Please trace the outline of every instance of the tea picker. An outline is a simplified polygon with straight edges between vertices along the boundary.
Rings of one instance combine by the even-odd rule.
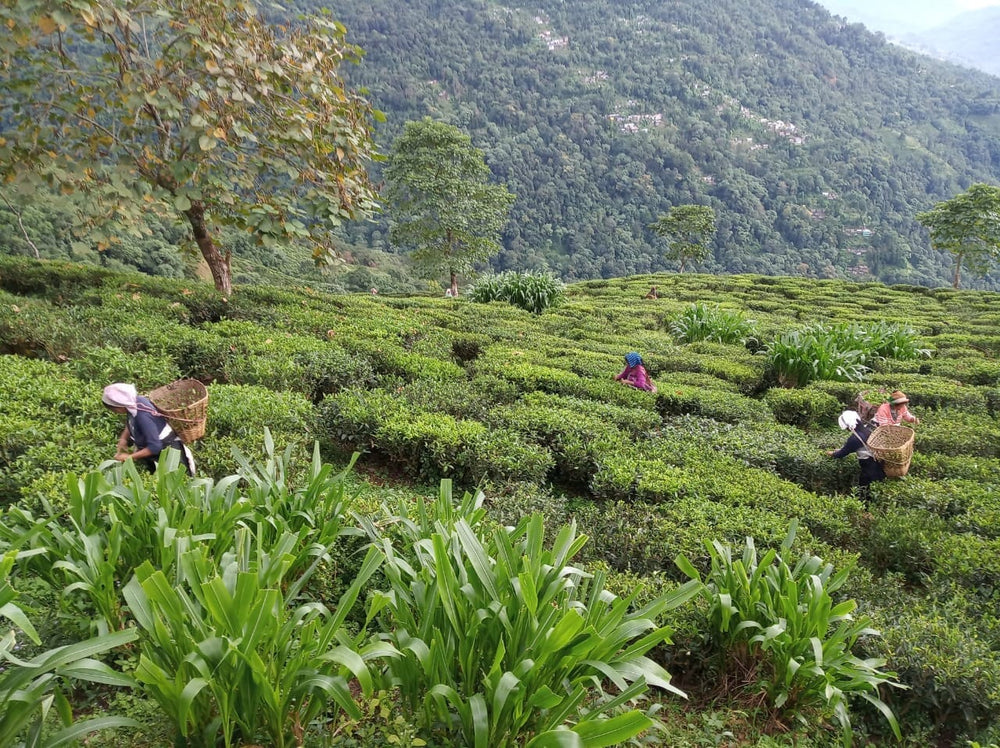
[[[191,451],[168,420],[167,416],[147,397],[138,395],[134,385],[126,383],[115,383],[103,388],[102,403],[118,414],[126,415],[126,425],[118,440],[115,459],[121,462],[130,459],[135,460],[151,471],[155,471],[158,458],[163,449],[172,448],[180,452],[182,462],[190,475],[195,474],[195,463]],[[133,445],[135,449],[129,453],[128,446]]]
[[[827,455],[839,459],[853,453],[857,456],[860,469],[859,488],[858,495],[862,502],[867,506],[870,496],[870,483],[881,481],[886,478],[886,474],[881,463],[876,459],[867,442],[873,430],[872,425],[864,423],[857,411],[849,410],[841,413],[838,419],[838,424],[844,431],[851,431],[851,435],[840,449],[828,451]]]

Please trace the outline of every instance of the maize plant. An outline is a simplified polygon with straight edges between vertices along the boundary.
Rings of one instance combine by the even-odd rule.
[[[432,507],[419,502],[415,515],[392,527],[392,534],[375,540],[387,558],[384,571],[389,587],[372,595],[369,616],[377,616],[388,639],[401,654],[387,662],[390,688],[397,688],[405,705],[425,728],[443,724],[463,744],[480,748],[522,745],[529,735],[529,746],[560,745],[603,746],[621,744],[651,726],[652,721],[634,706],[650,686],[678,694],[665,670],[645,655],[655,646],[669,642],[669,630],[654,623],[659,614],[684,602],[697,591],[691,584],[655,599],[640,611],[633,610],[633,595],[622,599],[606,591],[603,573],[592,575],[570,564],[587,539],[572,525],[564,526],[546,549],[542,515],[529,516],[515,528],[484,529],[480,495],[453,505],[447,480]]]

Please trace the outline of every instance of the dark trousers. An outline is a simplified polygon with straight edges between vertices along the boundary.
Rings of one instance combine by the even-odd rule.
[[[882,464],[873,458],[859,459],[860,470],[859,487],[858,495],[862,502],[867,506],[870,499],[870,484],[876,482],[884,480],[886,476]]]

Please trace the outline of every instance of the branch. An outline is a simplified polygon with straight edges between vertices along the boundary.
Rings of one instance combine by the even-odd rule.
[[[41,259],[40,254],[36,246],[30,238],[24,226],[22,219],[21,214],[2,192],[0,192],[0,197],[6,205],[16,217],[18,225],[25,240],[34,252],[35,259]]]

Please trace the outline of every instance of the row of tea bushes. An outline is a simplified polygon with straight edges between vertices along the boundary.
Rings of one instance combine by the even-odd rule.
[[[268,427],[279,445],[321,438],[340,447],[367,449],[415,482],[451,475],[468,487],[488,477],[497,511],[514,524],[520,510],[540,506],[576,519],[593,540],[586,552],[618,571],[661,577],[677,574],[672,559],[679,552],[704,565],[703,540],[714,537],[738,546],[751,534],[762,548],[780,545],[792,517],[804,521],[795,540],[826,558],[859,559],[857,590],[898,650],[900,666],[918,683],[956,683],[976,652],[986,673],[1000,669],[995,638],[961,634],[974,605],[980,605],[980,631],[994,628],[997,529],[990,493],[1000,466],[995,325],[1000,306],[993,294],[750,277],[662,276],[572,285],[564,306],[536,316],[499,303],[475,304],[449,299],[328,296],[303,289],[241,288],[228,300],[197,284],[94,272],[83,281],[71,266],[0,260],[0,344],[9,355],[0,358],[4,412],[0,417],[0,479],[3,501],[59,499],[66,472],[88,470],[109,455],[120,421],[99,407],[100,387],[109,380],[133,380],[146,390],[178,376],[196,375],[211,382],[209,431],[195,449],[204,475],[231,474],[234,448],[252,453]],[[819,381],[797,391],[775,388],[761,356],[741,345],[679,344],[669,330],[670,320],[693,303],[722,303],[747,315],[764,337],[811,323],[851,323],[875,318],[913,326],[935,353],[929,360],[879,362],[865,386],[889,391],[902,386],[922,421],[910,476],[878,486],[870,518],[850,493],[857,465],[822,454],[844,442],[835,415],[855,399],[859,384]],[[903,713],[952,714],[967,691],[936,692],[923,686],[893,704]],[[641,351],[660,392],[642,393],[612,381],[629,349]],[[989,679],[962,728],[970,731],[989,721]],[[958,665],[920,645],[938,629]],[[905,593],[926,619],[906,622],[893,607]],[[650,285],[658,285],[662,299],[641,300]],[[943,610],[933,607],[947,598],[967,601]],[[69,449],[48,435],[68,436]]]

